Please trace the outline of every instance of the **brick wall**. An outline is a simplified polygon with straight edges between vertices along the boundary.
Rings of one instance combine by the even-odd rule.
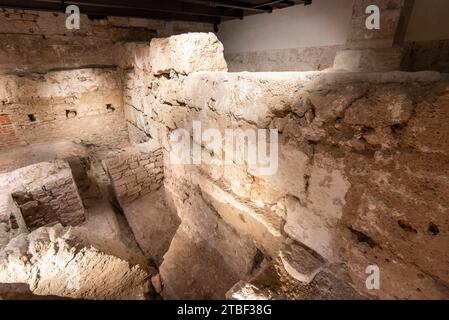
[[[110,154],[103,163],[110,177],[117,199],[122,203],[130,202],[136,199],[160,188],[164,177],[163,168],[162,149],[151,142],[147,142],[124,149],[119,152],[115,152]]]
[[[6,149],[9,147],[16,146],[20,144],[20,139],[16,136],[16,132],[14,127],[11,122],[11,120],[8,114],[0,114],[0,150],[2,149]]]
[[[33,230],[45,225],[59,222],[65,225],[78,225],[85,221],[85,211],[83,205],[73,178],[71,170],[67,162],[59,161],[39,163],[0,175],[0,207],[10,211],[11,206],[10,201],[11,197],[19,209],[21,216],[15,218],[16,221],[24,221],[28,230]],[[0,216],[9,216],[10,212],[4,212],[0,211]]]

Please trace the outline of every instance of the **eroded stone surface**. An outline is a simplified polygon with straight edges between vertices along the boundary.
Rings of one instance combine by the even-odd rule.
[[[306,283],[310,283],[321,269],[323,265],[323,261],[312,254],[307,250],[303,247],[297,244],[290,242],[286,242],[288,243],[284,243],[280,252],[280,258],[282,262],[285,269],[291,276],[299,281]]]
[[[226,295],[227,299],[232,300],[271,300],[272,298],[271,293],[268,291],[266,292],[247,282],[243,281],[239,281],[228,291]]]
[[[213,33],[189,33],[165,38],[156,38],[151,40],[150,53],[150,63],[154,74],[159,74],[170,73],[171,70],[181,74],[187,74],[199,71],[227,71],[227,66],[223,56],[223,46]]]
[[[60,224],[53,227],[44,227],[36,230],[28,235],[23,234],[11,240],[7,247],[0,254],[0,283],[25,283],[29,285],[32,292],[37,295],[49,295],[82,299],[145,299],[151,291],[150,278],[154,271],[139,263],[139,259],[132,256],[123,245],[114,242],[110,239],[105,240],[88,233],[83,228],[63,228]]]

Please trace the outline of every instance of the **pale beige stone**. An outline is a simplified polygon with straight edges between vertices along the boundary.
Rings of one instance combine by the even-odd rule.
[[[0,282],[7,283],[25,283],[29,285],[32,292],[37,295],[49,295],[82,299],[145,299],[150,290],[150,276],[155,271],[137,263],[140,258],[133,258],[123,246],[109,239],[106,240],[90,234],[85,229],[73,228],[63,228],[60,224],[53,227],[40,228],[28,235],[23,234],[11,240],[7,247],[0,254]]]
[[[184,74],[201,71],[227,71],[227,66],[223,54],[223,46],[213,33],[189,33],[165,38],[156,38],[151,40],[150,49],[150,65],[154,74],[167,74],[172,70],[177,73]]]

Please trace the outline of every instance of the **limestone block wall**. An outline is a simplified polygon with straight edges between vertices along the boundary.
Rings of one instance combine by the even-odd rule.
[[[184,22],[167,22],[158,20],[117,17],[98,18],[80,14],[80,29],[69,30],[65,26],[67,14],[26,10],[0,9],[0,99],[2,103],[0,109],[0,149],[12,148],[21,145],[60,139],[71,139],[101,149],[123,147],[129,145],[128,124],[124,120],[123,112],[122,73],[117,71],[117,65],[125,69],[132,67],[125,61],[131,61],[127,55],[127,47],[133,48],[146,43],[159,34],[166,35],[189,31],[211,31],[213,26],[209,24]],[[145,136],[131,136],[132,142],[142,142],[147,140]]]
[[[182,222],[175,239],[194,233],[204,239],[210,230],[206,227],[210,221],[233,228],[226,239],[246,239],[235,256],[230,255],[211,238],[208,246],[235,273],[221,276],[226,280],[249,277],[253,271],[237,263],[237,256],[257,260],[253,254],[242,253],[254,247],[266,256],[276,259],[291,241],[307,247],[323,259],[324,264],[312,281],[318,281],[330,273],[340,270],[332,279],[349,279],[345,282],[365,297],[396,298],[447,298],[449,282],[446,244],[449,236],[446,220],[447,211],[446,154],[449,149],[445,138],[446,107],[449,101],[449,82],[437,72],[343,73],[339,72],[241,73],[214,72],[213,68],[205,72],[177,73],[174,63],[173,68],[162,75],[153,74],[149,68],[140,72],[139,77],[147,82],[146,94],[140,98],[144,102],[138,113],[142,121],[142,132],[160,143],[164,150],[164,185],[169,195],[173,198]],[[202,155],[208,154],[217,161],[224,149],[210,149],[204,141],[197,141],[193,129],[193,121],[200,121],[202,129],[216,128],[224,135],[224,129],[277,129],[279,133],[278,168],[274,174],[264,175],[247,164],[223,164],[219,162],[175,165],[169,159],[174,144],[169,135],[176,129],[186,129],[192,148],[199,145]],[[370,265],[378,265],[381,275],[381,290],[367,290],[365,269]],[[203,219],[196,218],[197,209],[187,209],[185,202],[198,209],[204,204],[213,211],[202,210]],[[169,266],[163,263],[161,276],[171,285]],[[176,246],[173,242],[166,256],[174,263]],[[184,271],[190,266],[184,261]]]
[[[65,26],[67,14],[27,10],[0,9],[0,18],[0,73],[13,71],[28,72],[44,72],[54,69],[76,68],[94,66],[111,66],[116,65],[117,56],[116,50],[117,44],[121,45],[125,42],[141,41],[145,42],[158,35],[164,36],[189,31],[210,31],[214,28],[211,24],[184,22],[167,22],[159,20],[118,17],[107,17],[107,19],[91,19],[85,14],[80,15],[80,29],[68,30]]]
[[[4,75],[0,77],[1,88],[0,93],[2,121],[2,134],[6,139],[2,142],[1,147],[5,148],[13,146],[19,142],[23,144],[39,142],[65,138],[101,147],[110,147],[123,145],[128,139],[126,124],[123,120],[123,107],[121,85],[121,81],[118,74],[114,68],[93,68],[76,70],[50,72],[44,75],[28,74],[24,76],[10,75]],[[100,133],[99,128],[103,128]]]
[[[117,198],[120,202],[125,203],[136,199],[160,188],[163,183],[164,174],[163,167],[162,150],[159,146],[149,143],[143,143],[138,145],[132,146],[110,154],[103,162],[108,173]]]
[[[2,195],[0,202],[2,202],[2,216],[9,217],[13,213],[20,213],[20,216],[14,217],[20,228],[22,220],[28,230],[33,230],[42,226],[58,222],[66,226],[73,226],[81,224],[85,219],[84,208],[76,186],[68,163],[61,161],[54,162],[45,162],[18,169],[14,171],[0,175],[0,187]],[[12,210],[11,205],[11,199],[19,210]]]

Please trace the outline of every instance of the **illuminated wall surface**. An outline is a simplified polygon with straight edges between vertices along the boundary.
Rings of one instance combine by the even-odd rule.
[[[0,243],[0,299],[36,298],[113,299],[449,299],[448,158],[449,83],[447,78],[449,45],[447,1],[415,1],[413,7],[404,6],[402,1],[378,1],[381,29],[366,29],[366,0],[314,1],[312,6],[297,6],[220,24],[216,35],[212,24],[124,18],[92,19],[82,14],[79,31],[65,29],[66,15],[43,12],[7,10],[0,11]]]

